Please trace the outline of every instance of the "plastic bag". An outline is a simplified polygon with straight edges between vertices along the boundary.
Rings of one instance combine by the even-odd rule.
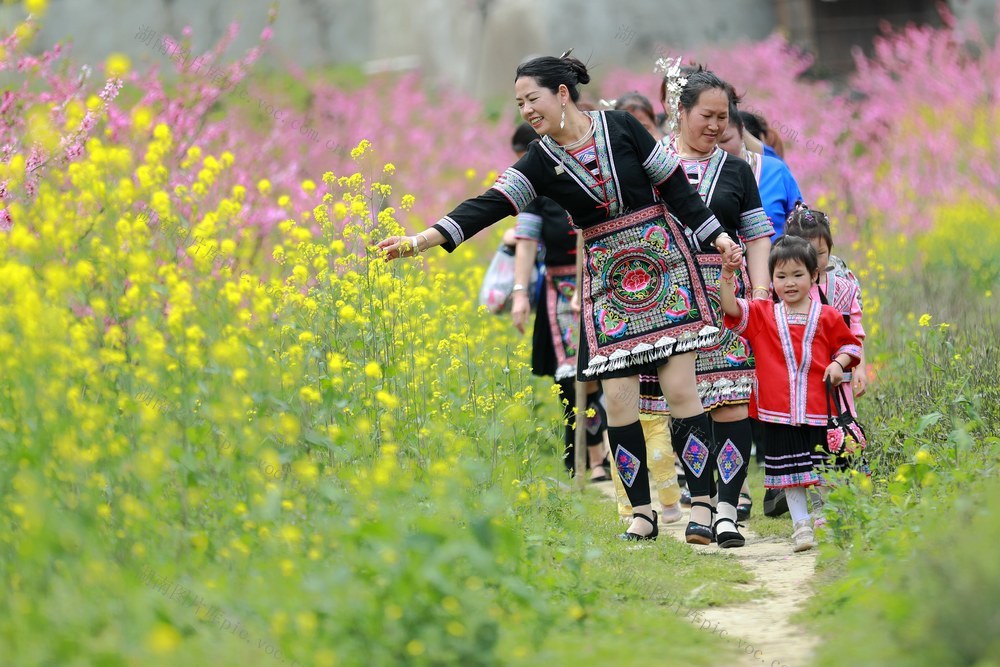
[[[498,314],[511,311],[511,296],[514,283],[515,259],[513,247],[501,244],[487,269],[479,295],[479,304],[486,307],[491,313]],[[541,283],[540,279],[541,267],[537,262],[533,269],[530,284],[528,288],[529,301],[533,309],[537,302],[538,290]]]

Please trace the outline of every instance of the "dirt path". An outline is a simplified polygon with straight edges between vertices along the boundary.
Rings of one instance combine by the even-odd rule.
[[[809,582],[815,570],[816,550],[793,554],[791,540],[786,538],[762,538],[748,528],[741,528],[747,542],[744,547],[725,550],[755,576],[754,582],[745,586],[749,590],[766,589],[768,596],[729,607],[704,609],[699,612],[696,624],[701,628],[715,632],[731,643],[742,654],[736,662],[726,661],[727,665],[778,667],[804,667],[810,664],[812,653],[819,640],[790,621],[790,617],[803,606],[810,593]],[[683,542],[688,519],[686,511],[683,520],[670,524],[660,524],[661,539],[668,537]],[[609,481],[595,486],[614,503],[614,487]],[[691,547],[705,552],[718,551],[718,546]],[[759,512],[760,508],[755,506],[754,511]]]

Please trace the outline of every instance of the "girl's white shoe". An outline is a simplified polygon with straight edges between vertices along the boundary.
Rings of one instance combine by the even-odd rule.
[[[809,550],[817,546],[813,529],[810,519],[807,518],[794,524],[792,537],[794,543],[793,552],[800,552]]]

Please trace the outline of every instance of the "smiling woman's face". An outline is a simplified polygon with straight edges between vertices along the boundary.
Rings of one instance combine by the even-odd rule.
[[[690,148],[703,153],[711,152],[728,126],[729,99],[725,91],[718,88],[712,88],[702,91],[696,103],[689,111],[681,107],[680,114],[681,130],[684,141]]]
[[[517,79],[515,83],[515,98],[522,117],[527,122],[541,135],[551,134],[554,130],[558,129],[562,114],[563,104],[559,96],[537,82],[535,78],[526,76]]]

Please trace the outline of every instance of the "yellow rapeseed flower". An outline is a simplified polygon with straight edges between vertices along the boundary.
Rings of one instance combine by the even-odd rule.
[[[339,373],[343,370],[345,363],[345,359],[341,354],[334,352],[328,354],[327,361],[329,370],[334,373]]]
[[[930,324],[932,317],[929,313],[924,313],[919,319],[918,323],[920,327],[926,327]]]
[[[312,663],[317,667],[334,667],[337,663],[337,657],[335,652],[327,648],[321,648],[314,655]]]
[[[39,30],[39,23],[32,21],[25,21],[20,23],[15,27],[13,32],[18,43],[25,44],[29,44],[37,34]],[[31,4],[44,6],[45,3],[38,0]]]
[[[345,323],[349,323],[353,321],[356,317],[356,311],[354,307],[350,305],[345,305],[339,309],[338,314],[339,318]]]
[[[155,126],[153,134],[155,139],[162,141],[164,141],[172,139],[172,133],[168,125],[160,123]]]
[[[352,159],[356,160],[363,156],[366,152],[371,146],[371,142],[366,139],[362,139],[356,148],[352,149],[351,154]]]
[[[321,403],[322,397],[318,391],[312,387],[301,387],[299,394],[304,403],[315,405]]]
[[[298,629],[307,635],[310,635],[314,633],[318,625],[316,615],[310,611],[305,611],[297,614],[295,619]]]
[[[382,371],[380,366],[376,361],[372,361],[367,363],[364,369],[365,375],[370,378],[376,379],[380,379],[382,375]]]
[[[56,128],[52,125],[48,110],[38,107],[31,110],[27,116],[27,135],[26,139],[31,143],[38,144],[49,151],[53,151],[57,146],[60,138],[59,133]],[[91,158],[96,160],[92,154]]]
[[[113,53],[105,60],[105,69],[106,75],[110,78],[120,78],[127,74],[131,68],[131,62],[128,56],[122,53]]]
[[[152,652],[156,654],[164,654],[169,653],[175,650],[182,640],[181,634],[171,625],[162,622],[157,624],[147,638],[146,644]]]
[[[395,396],[384,390],[380,390],[376,392],[376,399],[386,407],[390,409],[393,409],[399,406],[399,401]]]
[[[31,14],[37,16],[43,16],[47,11],[48,0],[25,0],[25,9]]]

